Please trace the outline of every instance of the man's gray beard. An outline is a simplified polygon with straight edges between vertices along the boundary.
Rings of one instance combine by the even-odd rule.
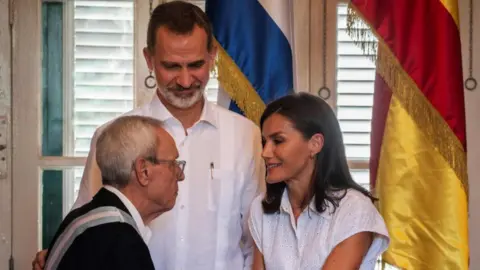
[[[182,98],[175,96],[174,92],[169,90],[165,88],[159,88],[158,92],[160,93],[165,100],[176,108],[185,109],[192,107],[195,104],[202,99],[203,95],[205,89],[200,89],[195,91],[192,96],[186,98]]]

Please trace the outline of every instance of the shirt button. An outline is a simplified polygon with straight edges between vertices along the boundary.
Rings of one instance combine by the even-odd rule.
[[[180,208],[183,209],[184,209],[184,205],[181,205]]]

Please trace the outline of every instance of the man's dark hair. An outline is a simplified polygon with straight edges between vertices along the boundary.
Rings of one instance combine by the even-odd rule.
[[[169,2],[158,5],[153,11],[149,22],[147,34],[147,46],[151,53],[153,52],[156,44],[156,32],[160,27],[165,26],[170,31],[176,34],[184,35],[189,34],[193,31],[194,27],[197,26],[202,29],[204,29],[207,35],[207,48],[209,52],[212,48],[213,39],[212,26],[207,16],[197,5],[182,1],[172,1],[174,2]]]

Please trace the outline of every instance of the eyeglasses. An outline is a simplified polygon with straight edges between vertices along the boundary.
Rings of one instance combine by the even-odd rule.
[[[158,159],[154,157],[148,157],[146,159],[155,164],[168,164],[171,166],[176,166],[179,170],[178,174],[183,174],[186,165],[186,161],[182,160],[168,160]]]

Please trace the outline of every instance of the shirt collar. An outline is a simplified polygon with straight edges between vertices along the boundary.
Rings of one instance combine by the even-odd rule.
[[[103,187],[116,195],[122,202],[130,213],[136,224],[140,234],[145,243],[148,244],[149,241],[151,237],[151,229],[146,226],[145,225],[142,218],[141,218],[140,214],[136,208],[126,196],[120,191],[114,187],[112,186],[106,185]]]
[[[316,210],[315,201],[315,197],[313,197],[308,206],[308,211],[312,212],[326,219],[330,219],[331,217],[331,207],[330,202],[327,201],[327,208],[324,212],[320,213],[320,212]],[[291,214],[293,215],[292,209],[288,196],[288,190],[286,187],[283,193],[280,206],[280,210],[290,215]],[[306,211],[307,209],[306,207],[302,213]]]
[[[152,99],[150,103],[150,108],[153,116],[158,119],[162,121],[167,121],[171,119],[175,119],[175,118],[160,100],[157,93],[155,94]],[[205,122],[217,128],[217,115],[215,111],[216,110],[215,105],[208,101],[206,95],[203,96],[204,100],[205,100],[204,104],[200,118],[198,122]]]

